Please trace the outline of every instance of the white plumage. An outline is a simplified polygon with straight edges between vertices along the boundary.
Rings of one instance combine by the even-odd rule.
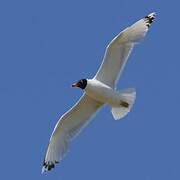
[[[130,55],[131,51],[135,44],[142,40],[144,36],[145,36],[147,32],[151,22],[152,22],[155,16],[155,13],[151,13],[151,14],[138,21],[118,34],[110,43],[107,47],[106,50],[103,62],[100,67],[100,68],[95,76],[96,79],[108,85],[113,88],[115,87],[121,74],[123,70],[129,55]],[[148,20],[151,19],[150,21]]]
[[[60,118],[55,127],[50,139],[48,148],[44,160],[42,172],[50,170],[61,160],[68,151],[68,142],[79,133],[82,129],[98,111],[104,104],[109,104],[112,108],[112,114],[115,119],[119,119],[125,116],[130,110],[135,100],[136,96],[135,89],[132,88],[119,91],[116,91],[116,85],[128,58],[129,55],[134,45],[143,39],[146,34],[151,23],[152,23],[156,13],[152,13],[147,16],[143,18],[124,30],[113,39],[107,47],[105,54],[104,59],[97,73],[93,79],[81,79],[78,83],[73,85],[79,87],[85,91],[83,95],[77,103],[67,112]]]
[[[63,115],[57,123],[51,136],[50,141],[47,152],[45,158],[45,163],[43,167],[42,172],[46,171],[50,166],[50,168],[54,167],[54,164],[59,162],[68,151],[68,141],[74,137],[79,133],[83,126],[85,126],[92,117],[92,116],[96,114],[98,110],[102,105],[101,103],[95,101],[86,95],[84,94],[76,104],[67,112]]]

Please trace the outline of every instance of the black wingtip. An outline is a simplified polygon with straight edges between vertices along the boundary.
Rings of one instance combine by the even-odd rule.
[[[151,23],[154,21],[156,14],[157,13],[152,12],[154,13],[149,14],[149,15],[144,17],[144,19],[148,28],[149,28]]]
[[[49,171],[54,168],[56,163],[60,163],[58,161],[52,162],[48,162],[44,161],[43,164],[42,173]]]

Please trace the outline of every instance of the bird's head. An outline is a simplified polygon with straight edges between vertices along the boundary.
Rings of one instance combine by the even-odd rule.
[[[82,89],[85,89],[87,85],[87,79],[82,79],[78,81],[76,81],[78,82],[71,85],[73,87],[78,87]]]

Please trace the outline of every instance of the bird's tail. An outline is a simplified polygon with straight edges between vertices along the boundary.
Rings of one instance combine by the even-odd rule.
[[[122,118],[127,115],[130,111],[133,105],[136,98],[136,92],[134,88],[129,88],[127,89],[123,89],[125,90],[118,91],[121,97],[121,101],[122,99],[120,106],[112,107],[112,110],[111,111],[113,116],[115,120],[118,120]]]

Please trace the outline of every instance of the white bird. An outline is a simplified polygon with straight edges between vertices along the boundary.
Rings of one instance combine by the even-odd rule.
[[[120,74],[121,74],[130,53],[135,44],[139,42],[143,39],[155,17],[155,13],[152,13],[147,16],[141,19],[129,27],[124,30],[115,37],[106,48],[104,59],[97,73],[93,79],[81,79],[76,83],[71,86],[74,87],[78,87],[84,90],[84,93],[80,99],[71,109],[61,116],[55,127],[50,139],[48,147],[43,164],[42,172],[48,171],[55,167],[55,164],[61,161],[61,160],[68,151],[68,142],[79,133],[82,129],[92,118],[101,108],[104,104],[108,104],[112,107],[111,111],[114,119],[120,119],[126,115],[130,110],[135,100],[136,94],[135,89],[126,89],[119,91],[115,90]]]

